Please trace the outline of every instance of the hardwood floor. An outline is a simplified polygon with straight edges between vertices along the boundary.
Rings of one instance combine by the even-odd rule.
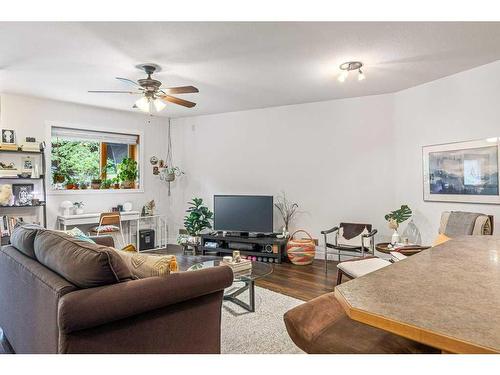
[[[287,261],[280,264],[273,265],[274,270],[273,273],[261,279],[257,280],[256,285],[302,300],[307,301],[314,298],[329,292],[332,292],[336,281],[336,263],[328,261],[328,274],[325,274],[324,265],[324,261],[316,259],[311,265],[303,266],[294,265]]]
[[[307,301],[323,294],[333,291],[336,279],[336,266],[337,262],[328,261],[328,274],[326,275],[324,269],[324,261],[316,259],[311,265],[305,266],[297,266],[287,261],[280,264],[273,264],[273,273],[256,281],[256,285],[283,294],[302,300]],[[216,257],[204,256],[187,256],[183,255],[181,247],[176,245],[168,245],[167,253],[176,255],[181,270],[185,270],[194,264],[205,260],[216,259]],[[163,250],[156,253],[166,253]]]

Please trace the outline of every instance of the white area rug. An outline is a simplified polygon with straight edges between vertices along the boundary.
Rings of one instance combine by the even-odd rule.
[[[221,353],[226,354],[286,354],[303,353],[292,341],[289,337],[283,319],[284,313],[290,309],[305,302],[259,287],[255,287],[255,295],[256,311],[252,313],[229,301],[224,301],[222,308],[222,334]],[[248,302],[248,291],[237,297]]]

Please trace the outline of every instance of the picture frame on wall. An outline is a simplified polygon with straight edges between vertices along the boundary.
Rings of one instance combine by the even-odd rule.
[[[11,145],[15,145],[16,143],[16,141],[15,130],[11,129],[1,129],[1,142],[2,144]]]
[[[499,174],[500,158],[500,138],[495,137],[486,139],[451,143],[426,146],[422,147],[423,165],[423,197],[424,201],[471,203],[500,204]]]

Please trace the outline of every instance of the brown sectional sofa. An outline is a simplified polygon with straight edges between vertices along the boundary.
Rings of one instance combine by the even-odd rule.
[[[34,226],[24,226],[16,229],[11,238],[11,244],[0,248],[0,326],[10,345],[4,341],[3,347],[10,348],[17,353],[220,353],[220,326],[223,289],[232,284],[232,271],[227,267],[218,267],[210,269],[172,274],[166,277],[134,278],[118,255],[104,245],[113,245],[108,237],[95,238],[101,245],[86,243],[63,234]]]

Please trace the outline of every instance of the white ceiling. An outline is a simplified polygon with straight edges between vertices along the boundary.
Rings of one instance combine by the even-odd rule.
[[[196,85],[201,93],[178,96],[199,103],[195,108],[189,109],[170,104],[162,115],[177,117],[224,112],[394,92],[500,59],[500,23],[372,23],[368,22],[286,23],[177,23],[173,22],[151,23],[140,22],[134,23],[13,23],[1,22],[0,27],[0,91],[37,96],[122,110],[130,110],[135,98],[125,94],[89,94],[87,90],[103,89],[128,90],[128,86],[114,79],[117,75],[135,80],[145,75],[133,67],[138,63],[151,62],[162,65],[163,71],[155,76],[167,86]],[[365,64],[366,81],[350,79],[341,85],[336,79],[339,64],[349,60],[362,60]]]

